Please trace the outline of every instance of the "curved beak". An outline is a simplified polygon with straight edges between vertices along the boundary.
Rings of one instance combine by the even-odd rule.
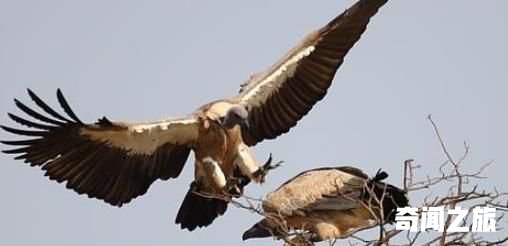
[[[258,222],[252,227],[248,230],[244,232],[242,236],[242,240],[246,240],[252,238],[258,238],[271,237],[272,235],[272,233],[259,223],[263,223],[262,222]]]
[[[245,119],[241,121],[240,126],[245,129],[248,130],[250,130],[250,124],[248,120],[249,119]]]

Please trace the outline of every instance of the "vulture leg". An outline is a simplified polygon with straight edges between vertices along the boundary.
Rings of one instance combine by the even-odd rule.
[[[250,180],[246,177],[242,175],[238,176],[231,177],[226,177],[217,161],[210,157],[205,157],[202,162],[208,175],[210,175],[213,181],[217,188],[222,189],[225,193],[234,197],[240,197],[243,193],[243,188]]]
[[[269,171],[274,169],[280,166],[283,162],[284,161],[279,161],[274,164],[272,164],[273,160],[272,158],[272,154],[270,152],[270,155],[268,159],[264,165],[260,167],[259,168],[258,170],[253,173],[253,177],[258,180],[259,180],[259,183],[264,183],[266,177]]]
[[[234,177],[228,179],[225,187],[225,191],[230,195],[236,198],[241,197],[239,196],[243,195],[243,186],[245,186],[241,184],[245,183],[244,178],[240,177]]]
[[[314,232],[316,233],[316,237],[312,240],[316,242],[328,240],[332,240],[340,236],[342,234],[341,233],[338,228],[334,225],[329,223],[324,222],[320,222],[314,226]]]
[[[226,186],[226,191],[232,196],[236,198],[237,198],[243,195],[244,187],[249,184],[251,180],[248,176],[244,175],[240,168],[236,166],[233,177],[228,178]]]
[[[203,164],[206,170],[208,175],[210,175],[215,184],[217,188],[222,189],[226,187],[227,183],[225,175],[222,170],[218,162],[213,159],[213,158],[209,157],[205,157],[202,161]]]
[[[264,183],[266,177],[269,171],[278,167],[281,165],[282,161],[273,164],[272,153],[266,162],[263,166],[259,166],[259,162],[255,158],[254,154],[252,152],[249,147],[244,144],[240,144],[238,148],[236,153],[235,164],[239,169],[241,171],[242,175],[247,177],[252,180],[258,183]]]

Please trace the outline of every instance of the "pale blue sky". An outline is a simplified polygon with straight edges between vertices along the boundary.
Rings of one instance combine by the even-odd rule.
[[[134,1],[0,0],[0,124],[10,124],[5,112],[14,111],[13,96],[28,102],[25,88],[30,87],[52,104],[56,105],[55,90],[61,87],[78,116],[89,122],[106,115],[113,120],[153,120],[168,116],[183,116],[209,100],[235,95],[240,85],[251,73],[261,71],[273,63],[306,34],[329,21],[355,1],[296,1],[290,0],[268,1]],[[426,116],[432,113],[454,155],[462,154],[462,143],[465,139],[472,147],[468,164],[475,167],[493,159],[495,164],[485,173],[490,177],[485,187],[497,186],[501,190],[506,190],[508,122],[508,31],[507,0],[429,0],[421,1],[391,0],[373,20],[366,33],[346,58],[327,96],[289,133],[274,141],[264,142],[253,150],[262,161],[272,152],[275,158],[284,160],[287,164],[272,172],[264,186],[249,185],[246,193],[259,197],[300,171],[320,166],[352,164],[373,175],[381,166],[391,174],[389,182],[401,184],[403,159],[413,158],[429,172],[434,171],[444,159]],[[241,242],[241,234],[260,218],[233,207],[210,227],[190,233],[179,229],[173,222],[178,208],[192,178],[192,162],[190,158],[180,178],[166,182],[156,182],[145,196],[138,198],[121,209],[81,196],[44,177],[42,171],[12,160],[12,156],[0,154],[0,245],[198,245],[206,242],[212,245],[274,245],[271,239]],[[0,139],[12,138],[2,131]]]

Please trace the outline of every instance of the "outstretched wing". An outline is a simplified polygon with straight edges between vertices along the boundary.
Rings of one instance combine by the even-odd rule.
[[[39,166],[46,171],[46,176],[58,182],[67,181],[67,188],[73,189],[80,194],[86,194],[90,197],[101,199],[113,205],[120,206],[134,198],[145,193],[150,185],[157,179],[167,179],[177,177],[180,173],[190,153],[191,146],[198,136],[197,120],[191,117],[182,119],[165,120],[157,122],[140,124],[118,123],[112,122],[104,117],[94,124],[84,124],[71,109],[60,90],[56,91],[60,105],[68,116],[63,116],[50,107],[29,89],[29,96],[46,114],[42,114],[15,99],[15,105],[32,119],[23,118],[13,114],[8,114],[11,119],[19,124],[38,130],[18,129],[5,126],[0,126],[5,131],[18,135],[29,136],[28,140],[2,141],[2,143],[16,147],[2,152],[17,155],[14,159],[21,159],[33,166]]]
[[[291,50],[277,63],[263,73],[255,75],[241,88],[239,97],[234,98],[248,109],[251,128],[243,132],[244,141],[249,145],[253,145],[265,139],[272,139],[286,132],[308,113],[315,103],[322,99],[330,86],[336,72],[348,52],[364,32],[371,17],[375,15],[380,7],[385,4],[388,0],[360,0],[360,1],[320,29],[310,34],[298,45]]]
[[[359,207],[363,189],[367,181],[367,176],[358,169],[350,167],[339,167],[337,168],[322,168],[306,171],[291,179],[282,185],[275,191],[268,194],[267,198],[263,204],[263,208],[268,212],[279,213],[289,216],[295,214],[299,214],[314,210],[345,210]]]

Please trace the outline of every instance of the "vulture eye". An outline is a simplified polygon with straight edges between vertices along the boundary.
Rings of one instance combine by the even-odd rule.
[[[236,112],[232,111],[230,115],[231,117],[231,118],[235,119],[239,118],[239,116]]]

